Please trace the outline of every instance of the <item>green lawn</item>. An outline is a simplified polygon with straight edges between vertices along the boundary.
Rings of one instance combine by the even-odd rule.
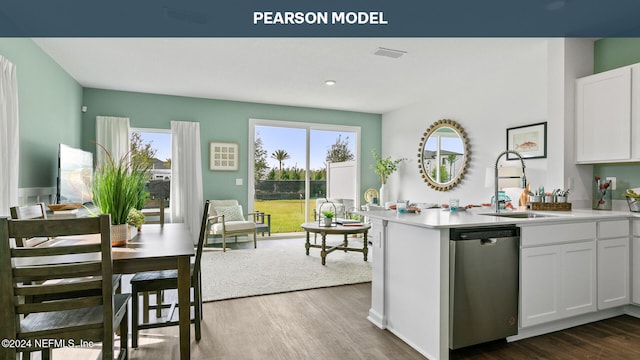
[[[304,200],[254,200],[254,211],[261,211],[271,215],[271,232],[274,233],[295,232],[299,232],[303,231],[300,225],[305,222],[304,219]],[[317,199],[310,199],[309,204],[309,212],[310,220],[313,220],[313,210]]]

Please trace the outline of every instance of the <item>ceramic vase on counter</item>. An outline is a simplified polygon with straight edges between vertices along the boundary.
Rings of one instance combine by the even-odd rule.
[[[382,183],[380,188],[379,191],[379,204],[384,206],[385,202],[389,201],[389,198],[386,192],[388,192],[387,191],[385,183]]]

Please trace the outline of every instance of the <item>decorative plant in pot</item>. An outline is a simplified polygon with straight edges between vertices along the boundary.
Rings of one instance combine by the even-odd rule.
[[[132,226],[136,228],[139,233],[141,230],[141,226],[145,221],[145,217],[143,213],[138,209],[134,208],[130,210],[130,211],[127,218],[127,223]]]
[[[324,226],[331,226],[335,213],[331,211],[323,211],[322,214],[324,217]]]
[[[129,238],[129,231],[128,218],[132,209],[140,209],[150,194],[145,190],[145,186],[152,176],[147,165],[129,161],[129,152],[118,160],[114,159],[109,151],[100,144],[96,144],[107,154],[103,161],[97,166],[92,184],[93,200],[95,205],[101,214],[110,214],[112,226],[112,246],[123,246]]]
[[[389,157],[383,159],[377,152],[374,148],[372,152],[375,162],[371,167],[374,171],[380,178],[381,182],[381,186],[379,194],[380,198],[380,204],[383,205],[385,201],[388,201],[385,191],[385,185],[387,181],[388,176],[392,174],[398,170],[398,165],[403,161],[408,159],[404,158],[393,160]]]

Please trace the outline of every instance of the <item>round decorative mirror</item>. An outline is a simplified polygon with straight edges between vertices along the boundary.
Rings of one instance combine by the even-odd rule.
[[[470,152],[468,139],[464,130],[457,122],[447,119],[442,119],[434,123],[425,131],[423,136],[420,140],[418,158],[419,168],[422,179],[432,188],[439,191],[446,191],[450,190],[460,183],[465,174],[470,158]]]

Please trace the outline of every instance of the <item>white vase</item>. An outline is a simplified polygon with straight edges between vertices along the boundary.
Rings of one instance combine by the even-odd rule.
[[[382,206],[386,205],[385,204],[385,202],[389,201],[388,198],[388,196],[386,192],[386,187],[384,183],[382,183],[379,192],[379,204]]]
[[[332,224],[332,218],[325,217],[324,219],[323,217],[324,222],[324,226],[326,226],[330,227]]]

